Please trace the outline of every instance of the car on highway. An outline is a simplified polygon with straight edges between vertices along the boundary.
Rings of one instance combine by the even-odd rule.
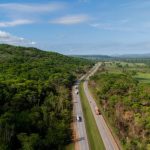
[[[76,118],[78,122],[81,122],[82,120],[81,116],[77,115],[77,116]]]
[[[77,90],[76,89],[75,94],[79,94],[79,91]]]
[[[75,89],[78,89],[78,86],[76,84]]]

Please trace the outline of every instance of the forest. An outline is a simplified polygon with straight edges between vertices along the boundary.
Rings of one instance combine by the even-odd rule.
[[[59,150],[64,149],[65,145],[71,142],[72,136],[71,126],[70,126],[72,119],[72,110],[71,91],[71,87],[77,78],[86,72],[93,64],[91,61],[82,59],[65,56],[57,53],[51,52],[42,51],[35,48],[29,48],[13,46],[2,44],[0,46],[0,150],[15,150],[19,149],[24,150]]]
[[[112,62],[102,63],[100,68],[97,74],[90,79],[90,86],[92,91],[95,95],[97,99],[97,102],[100,108],[102,113],[108,121],[112,127],[113,131],[118,137],[121,142],[123,149],[128,150],[150,150],[150,66],[145,63],[140,63]]]

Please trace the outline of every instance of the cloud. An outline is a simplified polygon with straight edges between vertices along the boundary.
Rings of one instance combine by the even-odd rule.
[[[121,22],[119,23],[93,23],[89,24],[90,26],[98,29],[112,31],[122,31],[127,32],[130,31],[128,32],[133,31],[139,31],[134,28],[130,26],[125,25],[126,22]]]
[[[56,3],[40,4],[27,4],[11,3],[3,3],[5,4],[0,4],[0,9],[3,10],[16,12],[27,13],[34,13],[32,12],[37,13],[51,12],[54,11],[59,10],[65,7],[66,6],[62,3]]]
[[[0,27],[12,27],[16,26],[21,25],[31,24],[35,22],[30,20],[25,20],[21,19],[23,20],[17,20],[6,22],[0,22]]]
[[[31,45],[35,45],[36,43],[37,42],[32,42],[34,41],[30,42]]]
[[[117,22],[107,23],[102,23],[96,22],[98,23],[93,23],[89,24],[91,27],[96,28],[100,30],[112,31],[127,32],[143,33],[148,33],[150,28],[150,22],[142,22],[141,20],[141,22],[137,24],[132,22],[128,22],[130,21],[126,19],[118,21]]]
[[[24,45],[22,46],[30,45],[34,45],[37,43],[29,40],[27,40],[21,37],[15,36],[7,32],[3,31],[0,30],[0,43],[3,43],[15,45]]]
[[[67,16],[63,16],[65,17],[58,18],[52,21],[50,21],[50,23],[57,24],[70,25],[74,24],[78,24],[86,22],[89,20],[89,16],[85,15],[69,15]]]
[[[5,39],[9,38],[10,34],[9,36],[9,33],[2,31],[0,31],[0,39]]]

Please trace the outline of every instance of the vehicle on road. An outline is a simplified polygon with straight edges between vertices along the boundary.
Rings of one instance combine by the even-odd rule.
[[[78,122],[81,122],[82,120],[81,116],[77,115],[77,118],[76,118]]]
[[[75,94],[79,94],[79,91],[77,90],[76,89]]]
[[[78,86],[76,84],[75,89],[78,89]]]
[[[96,115],[100,115],[101,114],[99,109],[96,105],[95,107],[95,111]]]

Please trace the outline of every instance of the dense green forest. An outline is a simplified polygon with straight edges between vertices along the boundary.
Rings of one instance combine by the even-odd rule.
[[[102,65],[99,71],[95,76],[91,77],[90,83],[90,87],[92,87],[92,91],[96,93],[97,101],[104,115],[109,121],[119,138],[125,150],[150,150],[150,70],[148,65],[137,63],[139,64],[133,64],[124,62],[122,63],[118,62],[114,63],[105,63],[107,64],[102,63]]]
[[[90,61],[77,58],[69,57],[57,53],[41,51],[35,48],[30,48],[18,47],[7,45],[1,44],[0,47],[0,150],[15,150],[19,149],[28,150],[52,150],[63,149],[66,144],[70,142],[71,138],[71,127],[70,129],[72,105],[71,98],[71,87],[74,82],[81,74],[85,73],[87,69],[93,65]]]

